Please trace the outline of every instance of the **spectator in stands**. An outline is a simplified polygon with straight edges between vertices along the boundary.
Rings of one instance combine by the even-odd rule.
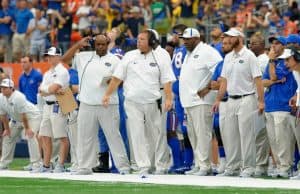
[[[140,4],[141,12],[143,16],[145,23],[146,26],[150,26],[152,25],[151,21],[152,23],[151,19],[152,21],[152,12],[150,6],[149,1],[141,1]]]
[[[57,10],[55,11],[60,11],[61,7],[61,2],[63,2],[63,0],[47,0],[48,5],[48,9]]]
[[[62,48],[62,52],[65,53],[70,46],[71,41],[72,25],[72,18],[73,20],[72,14],[68,12],[68,8],[67,4],[63,2],[61,6],[61,10],[60,12],[54,11],[53,14],[55,18],[55,25],[57,30],[57,34],[56,36],[58,44],[59,47]]]
[[[35,11],[35,18],[32,18],[29,23],[28,26],[26,34],[30,37],[30,54],[33,58],[33,62],[38,62],[43,60],[43,56],[45,52],[46,42],[46,32],[48,28],[48,23],[47,19],[42,16],[42,7],[37,7]]]
[[[13,10],[9,5],[9,1],[7,0],[3,0],[1,1],[0,18],[0,55],[4,55],[4,61],[7,62],[11,62],[12,53],[11,50],[11,42],[12,32],[10,26],[12,21],[13,15]]]
[[[181,7],[182,9],[181,14],[181,18],[179,19],[179,23],[185,24],[185,25],[193,27],[194,25],[195,27],[195,24],[193,16],[194,16],[193,13],[193,0],[182,0],[181,3]]]
[[[157,29],[158,31],[162,31],[159,29],[165,29],[166,27],[166,23],[164,22],[168,22],[166,19],[170,18],[170,13],[168,8],[166,4],[161,0],[156,0],[151,4],[152,18],[152,27],[153,29]]]
[[[29,43],[29,39],[26,33],[29,22],[33,17],[33,15],[29,9],[27,7],[27,0],[18,0],[18,7],[16,11],[15,10],[15,15],[13,21],[13,28],[15,32],[12,39],[12,45],[13,55],[14,61],[20,61],[20,59],[22,55],[22,53],[24,53],[28,54],[29,52],[29,48],[30,44]]]
[[[215,29],[214,27],[210,34],[211,36],[211,41],[210,45],[218,51],[223,58],[224,56],[224,54],[222,50],[222,31],[219,27],[215,27]]]
[[[283,34],[284,36],[288,36],[290,34],[297,34],[298,32],[298,30],[297,23],[290,20],[291,14],[290,12],[286,12],[285,14],[284,12],[283,19],[284,23]]]
[[[297,34],[289,34],[286,38],[287,46],[292,46],[298,49],[300,49],[300,36]]]
[[[137,38],[137,36],[140,30],[142,30],[146,28],[144,18],[140,16],[140,11],[139,7],[135,6],[130,9],[130,16],[126,22],[127,28],[128,26],[127,33],[130,38]]]
[[[89,27],[91,26],[91,22],[89,17],[91,13],[92,9],[92,7],[91,0],[86,0],[84,4],[79,7],[76,13],[77,17],[79,17],[78,29],[82,35],[87,35],[85,34],[89,33]]]
[[[271,36],[275,36],[280,35],[282,34],[283,26],[284,28],[284,23],[283,18],[282,20],[279,12],[276,8],[275,8],[274,7],[269,17],[269,35]]]

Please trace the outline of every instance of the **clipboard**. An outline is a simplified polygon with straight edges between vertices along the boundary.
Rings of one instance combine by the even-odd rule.
[[[55,95],[59,105],[63,114],[67,114],[73,111],[78,108],[78,105],[76,101],[70,88],[69,87],[64,90],[64,94],[57,94]]]

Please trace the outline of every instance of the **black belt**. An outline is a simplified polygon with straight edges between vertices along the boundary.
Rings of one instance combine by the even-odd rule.
[[[57,101],[46,101],[47,106],[48,105],[52,105],[57,103]]]
[[[228,101],[228,97],[223,97],[221,100],[221,102],[227,102]]]
[[[160,90],[164,90],[164,88],[160,88]]]
[[[251,94],[237,95],[229,95],[229,98],[236,99],[238,99],[251,95],[255,94],[253,93],[249,93]]]

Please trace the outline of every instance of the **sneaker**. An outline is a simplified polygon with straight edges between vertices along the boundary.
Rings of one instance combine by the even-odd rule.
[[[119,174],[122,175],[126,175],[130,174],[130,170],[120,170]]]
[[[52,167],[51,166],[49,167],[45,167],[43,164],[40,168],[32,169],[33,170],[29,172],[34,173],[51,173],[52,171]]]
[[[156,171],[152,174],[159,175],[163,175],[167,174],[167,170],[162,169],[159,169],[155,170]]]
[[[290,177],[291,180],[300,180],[300,174],[298,172],[298,175]]]
[[[185,172],[185,175],[192,175],[200,170],[200,168],[199,167],[195,167],[190,170]]]
[[[219,167],[218,165],[217,172],[219,174],[224,173],[226,165],[226,159],[224,158],[220,158]]]
[[[64,165],[57,163],[53,171],[53,173],[61,173],[65,172],[65,168]]]
[[[0,163],[0,170],[7,170],[8,168],[8,166],[2,163]]]
[[[33,167],[32,163],[29,164],[23,167],[23,170],[26,171],[31,171]]]
[[[217,176],[222,177],[237,176],[238,175],[238,171],[225,170],[223,173],[216,175]]]
[[[204,170],[200,169],[200,170],[194,173],[193,174],[193,175],[200,176],[207,176],[211,174],[211,170]]]
[[[76,172],[78,169],[78,165],[74,165],[73,163],[73,165],[67,168],[66,171],[67,172]]]
[[[264,168],[260,167],[256,167],[254,175],[256,176],[254,177],[258,177],[267,176],[267,172]]]
[[[248,178],[253,177],[254,173],[247,170],[245,170],[241,172],[239,176],[242,178]]]
[[[92,175],[93,173],[91,169],[78,169],[77,171],[73,172],[71,172],[71,175]]]

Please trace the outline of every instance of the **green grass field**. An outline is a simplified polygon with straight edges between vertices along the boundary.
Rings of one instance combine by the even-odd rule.
[[[112,183],[95,182],[87,181],[74,181],[62,180],[21,178],[0,178],[0,194],[37,194],[41,193],[46,194],[115,194],[152,194],[197,194],[201,193],[210,194],[275,194],[293,194],[300,193],[300,191],[295,190],[273,189],[259,189],[245,188],[223,187],[210,187],[188,186],[176,186],[153,184],[145,184],[123,183],[114,182]],[[28,163],[28,159],[16,159],[10,167],[10,169],[19,170]]]

